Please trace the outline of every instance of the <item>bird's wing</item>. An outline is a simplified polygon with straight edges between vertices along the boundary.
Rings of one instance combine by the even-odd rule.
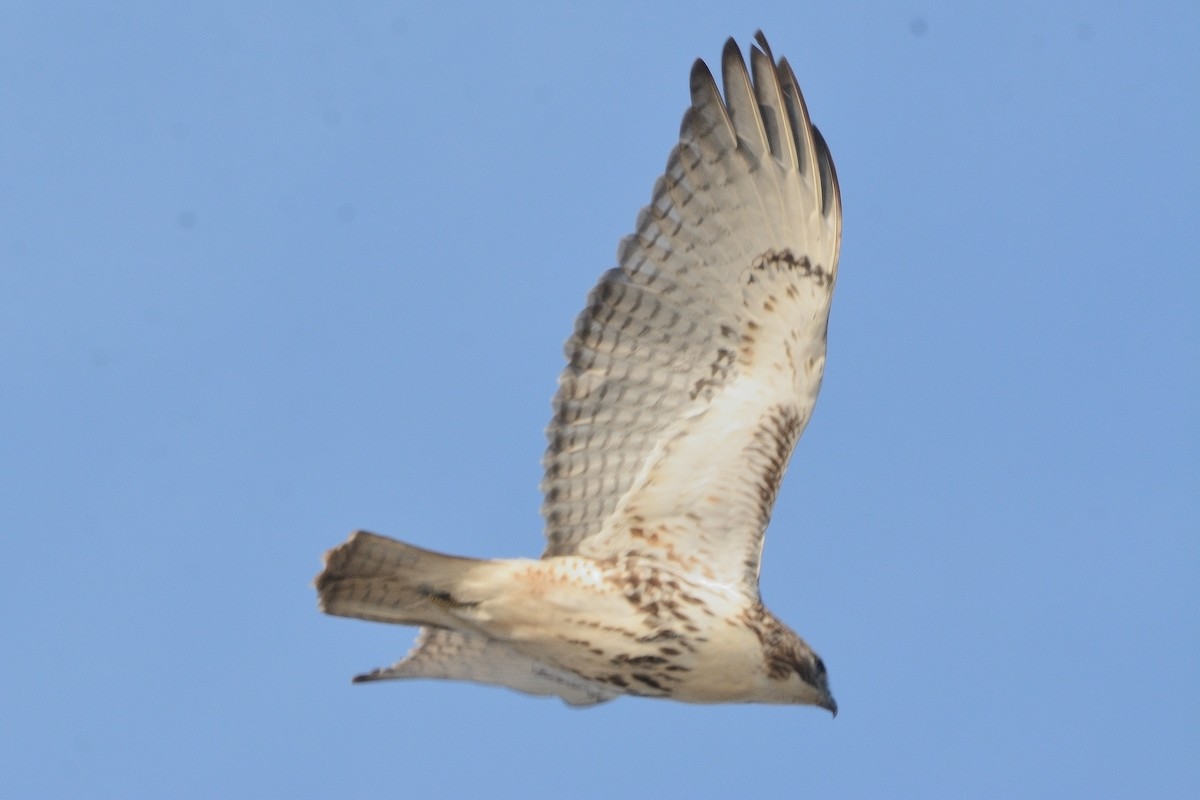
[[[610,687],[589,681],[573,673],[522,654],[502,642],[471,632],[423,626],[413,648],[403,659],[390,667],[382,668],[355,677],[355,683],[404,678],[434,678],[473,681],[479,683],[505,686],[525,693],[537,695],[556,695],[572,706],[588,706],[611,699],[618,694]]]
[[[732,39],[721,56],[725,101],[705,63],[697,61],[691,73],[691,106],[683,117],[680,139],[637,222],[636,233],[621,241],[618,267],[601,276],[566,346],[567,361],[554,402],[543,485],[549,556],[577,553],[598,557],[636,555],[665,560],[692,574],[756,593],[763,536],[785,466],[815,404],[824,368],[827,323],[840,245],[841,209],[837,179],[828,149],[811,121],[788,61],[775,62],[760,32],[747,65]]]

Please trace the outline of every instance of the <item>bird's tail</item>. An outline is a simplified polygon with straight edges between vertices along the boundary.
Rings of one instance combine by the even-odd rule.
[[[454,614],[455,609],[464,607],[463,602],[455,597],[455,588],[471,569],[486,562],[436,553],[395,540],[358,530],[344,543],[326,553],[324,569],[315,580],[320,610],[329,614],[397,624],[459,627],[462,623]]]

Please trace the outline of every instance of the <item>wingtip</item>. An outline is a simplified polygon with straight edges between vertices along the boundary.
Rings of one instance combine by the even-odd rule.
[[[746,84],[750,83],[749,76],[747,70],[746,60],[738,43],[734,38],[730,37],[726,41],[722,50],[721,61],[723,83],[725,87],[725,94],[727,103],[731,81],[734,75],[745,75]]]
[[[694,60],[689,77],[689,83],[694,105],[697,93],[707,90],[712,86],[715,86],[715,81],[707,64],[702,57]]]
[[[771,61],[772,63],[776,63],[765,35],[761,29],[757,29],[754,35],[754,40],[758,47]]]

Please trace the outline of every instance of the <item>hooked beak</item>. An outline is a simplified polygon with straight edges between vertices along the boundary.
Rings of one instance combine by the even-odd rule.
[[[822,701],[817,704],[818,706],[827,710],[831,713],[834,718],[836,718],[838,711],[838,707],[836,702],[830,694],[826,694]]]

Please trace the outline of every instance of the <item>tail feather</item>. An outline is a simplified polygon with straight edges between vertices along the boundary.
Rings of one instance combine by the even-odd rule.
[[[481,561],[435,553],[393,539],[358,530],[344,543],[325,554],[325,568],[315,579],[320,609],[329,614],[399,624],[456,627],[462,624],[452,614],[455,606],[454,590],[459,581]]]
[[[360,530],[342,544],[326,553],[324,569],[315,579],[320,609],[328,614],[383,622],[423,626],[415,647],[398,663],[355,677],[355,683],[408,678],[456,679],[503,686],[534,695],[556,695],[572,706],[586,706],[612,699],[619,691],[523,653],[507,642],[497,640],[472,625],[470,609],[479,605],[478,579],[474,590],[463,584],[471,571],[495,562],[444,555]]]

